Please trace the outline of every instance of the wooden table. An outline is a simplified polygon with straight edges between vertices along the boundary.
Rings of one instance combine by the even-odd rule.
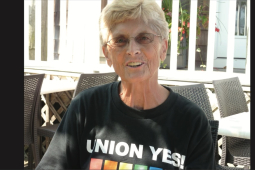
[[[241,138],[250,139],[250,112],[243,112],[241,113],[240,113],[223,118],[222,117],[219,121],[219,125],[218,134],[228,136]]]

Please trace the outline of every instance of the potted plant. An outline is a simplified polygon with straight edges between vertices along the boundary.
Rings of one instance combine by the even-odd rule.
[[[177,52],[178,56],[177,63],[177,67],[180,68],[186,67],[187,55],[187,51],[189,40],[190,15],[189,10],[188,8],[190,4],[190,0],[181,0],[179,3],[179,12],[178,33],[178,37]],[[205,11],[206,5],[200,5],[198,6],[197,17],[197,37],[201,32],[201,28],[207,28],[208,26],[208,11]],[[169,47],[169,51],[167,52],[170,52],[171,44],[171,36],[172,16],[172,0],[162,0],[162,10],[164,11],[166,20],[168,22],[169,32],[169,43],[168,41]],[[161,68],[168,68],[167,64],[165,63],[169,63],[169,58],[165,60],[167,61],[161,63]]]

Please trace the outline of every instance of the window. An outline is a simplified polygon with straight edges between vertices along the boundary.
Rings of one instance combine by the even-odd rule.
[[[246,32],[247,13],[247,0],[237,0],[236,8],[236,12],[235,29],[235,35],[238,36],[245,36],[247,35]]]

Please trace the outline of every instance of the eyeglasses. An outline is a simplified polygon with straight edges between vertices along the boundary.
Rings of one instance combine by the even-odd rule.
[[[121,36],[113,38],[107,42],[105,43],[108,44],[111,46],[116,47],[122,47],[126,45],[128,42],[129,44],[130,38],[134,38],[137,43],[142,44],[148,44],[152,42],[153,42],[154,38],[154,36],[162,37],[161,35],[157,35],[150,33],[141,33],[139,34],[135,37],[125,38],[127,37]]]

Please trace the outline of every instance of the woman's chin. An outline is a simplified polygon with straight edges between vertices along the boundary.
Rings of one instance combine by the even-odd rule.
[[[126,75],[122,78],[121,79],[122,81],[126,81],[130,83],[137,83],[146,81],[152,78],[152,76],[148,74],[140,73],[131,73],[133,74],[128,74]]]

